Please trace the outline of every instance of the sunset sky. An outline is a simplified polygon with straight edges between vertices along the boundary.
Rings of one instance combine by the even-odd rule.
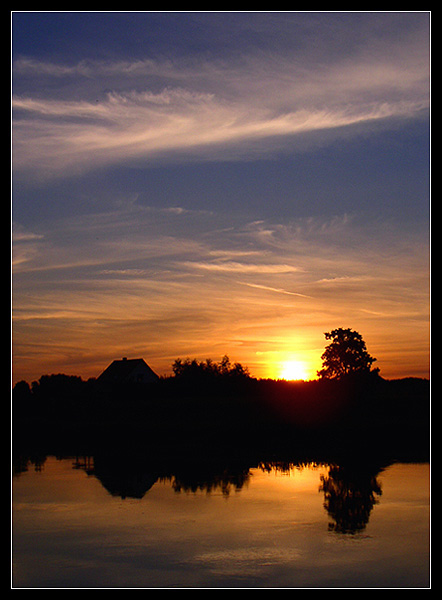
[[[116,357],[143,358],[159,374],[169,374],[176,357],[220,360],[224,354],[248,367],[255,377],[281,377],[285,362],[296,362],[303,377],[315,378],[326,342],[324,332],[347,326],[361,333],[383,377],[429,376],[429,214],[430,16],[428,12],[66,12],[12,12],[12,88],[13,380],[31,381],[49,372],[95,377]]]

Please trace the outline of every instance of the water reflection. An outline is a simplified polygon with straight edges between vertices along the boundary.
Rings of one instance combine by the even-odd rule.
[[[377,504],[382,493],[382,489],[377,477],[386,465],[376,465],[350,462],[334,463],[322,463],[299,460],[265,461],[258,461],[254,463],[237,461],[226,462],[219,460],[176,460],[171,462],[162,462],[148,457],[125,454],[97,454],[93,456],[78,456],[73,459],[72,465],[73,469],[82,470],[88,475],[97,479],[111,496],[123,498],[142,499],[157,482],[168,482],[176,493],[220,493],[226,498],[232,493],[239,492],[250,482],[252,469],[258,469],[263,472],[275,471],[282,474],[290,474],[295,470],[309,469],[320,466],[322,472],[318,474],[318,493],[323,493],[324,499],[323,505],[331,520],[328,526],[329,530],[342,534],[353,534],[363,531],[368,524],[373,507]],[[41,456],[18,460],[15,464],[15,475],[26,471],[32,463],[36,471],[41,471],[44,467],[45,458]]]
[[[109,457],[97,455],[92,458],[90,457],[76,460],[76,464],[79,468],[83,468],[89,475],[94,475],[111,495],[121,497],[122,499],[129,498],[141,499],[148,492],[158,479],[159,475],[154,468],[149,462],[143,462],[124,455]]]
[[[250,478],[250,467],[237,464],[233,465],[226,465],[222,463],[207,462],[177,463],[172,467],[155,465],[152,461],[118,456],[98,455],[94,457],[77,457],[74,462],[74,468],[81,468],[89,475],[95,476],[112,496],[140,499],[149,491],[156,482],[169,482],[173,490],[178,493],[183,492],[190,493],[203,492],[207,493],[220,492],[227,497],[233,491],[239,491],[247,484]]]
[[[343,466],[331,465],[327,476],[321,475],[321,484],[319,489],[324,493],[324,506],[333,521],[329,523],[329,529],[336,532],[353,534],[362,531],[368,524],[371,512],[375,504],[379,502],[378,498],[382,493],[381,487],[376,477],[378,473],[373,473],[369,468],[359,465]]]
[[[206,467],[196,472],[190,470],[180,472],[168,478],[171,482],[173,489],[177,492],[195,493],[199,491],[208,493],[217,492],[221,492],[223,496],[228,497],[232,491],[238,492],[250,481],[250,470],[248,467],[244,468],[238,467],[234,469],[225,468],[218,472],[214,472]]]

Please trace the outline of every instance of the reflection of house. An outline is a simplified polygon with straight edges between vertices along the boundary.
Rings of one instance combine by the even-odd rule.
[[[128,359],[125,357],[120,360],[114,360],[103,372],[98,378],[98,381],[114,383],[129,383],[133,382],[140,383],[149,383],[158,381],[159,377],[147,364],[143,359]]]
[[[128,498],[134,498],[141,499],[150,488],[156,483],[159,476],[149,470],[149,465],[141,464],[133,457],[115,456],[105,454],[92,457],[85,457],[77,460],[74,464],[74,468],[78,469],[82,469],[90,476],[92,475],[96,477],[107,491],[113,496],[119,496],[123,499]]]

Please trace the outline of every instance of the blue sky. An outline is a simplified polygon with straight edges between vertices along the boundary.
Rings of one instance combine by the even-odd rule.
[[[362,333],[384,376],[428,375],[429,135],[429,13],[183,12],[12,12],[13,155],[14,378],[35,378],[48,371],[95,376],[116,356],[143,356],[156,371],[166,374],[177,356],[219,359],[225,353],[248,366],[256,376],[276,376],[279,365],[288,360],[302,362],[311,377],[319,367],[325,331],[344,325]]]

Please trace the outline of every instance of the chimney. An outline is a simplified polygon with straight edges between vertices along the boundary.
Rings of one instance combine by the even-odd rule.
[[[127,360],[127,357],[123,357],[122,360],[125,361]]]

